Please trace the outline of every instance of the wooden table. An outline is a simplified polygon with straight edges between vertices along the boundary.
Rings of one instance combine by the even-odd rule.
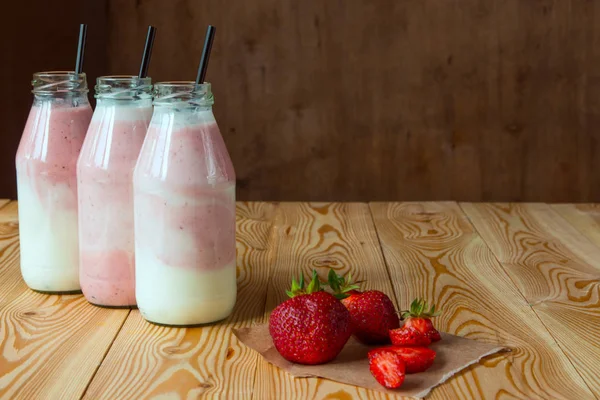
[[[415,296],[423,296],[441,306],[445,312],[436,322],[446,332],[512,347],[514,352],[495,355],[458,375],[432,392],[430,399],[491,398],[593,399],[600,391],[600,207],[593,205],[414,203],[343,203],[323,204],[291,203],[238,203],[237,212],[238,303],[231,317],[222,323],[200,328],[178,329],[155,326],[144,321],[137,310],[117,310],[92,307],[79,295],[44,295],[28,290],[20,275],[17,212],[17,202],[0,201],[0,397],[10,399],[130,399],[195,399],[199,397],[233,399],[316,399],[388,398],[384,394],[320,379],[295,379],[265,362],[231,336],[231,328],[266,322],[270,311],[283,300],[291,276],[315,268],[324,274],[330,266],[367,281],[366,286],[387,292],[404,309]]]

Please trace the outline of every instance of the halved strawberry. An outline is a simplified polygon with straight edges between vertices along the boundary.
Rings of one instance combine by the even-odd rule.
[[[416,373],[423,372],[429,368],[433,363],[436,356],[436,352],[430,348],[424,347],[413,347],[393,346],[382,348],[392,351],[402,358],[405,364],[405,373]]]
[[[415,299],[410,306],[410,310],[402,312],[402,316],[405,320],[404,327],[412,327],[427,337],[433,342],[441,340],[441,335],[434,327],[430,319],[440,314],[440,311],[435,309],[435,304],[428,308],[428,303],[421,299]]]
[[[401,328],[389,330],[389,334],[390,338],[393,345],[406,346],[428,346],[431,342],[430,338],[422,333],[418,330],[411,326],[402,326]]]
[[[380,348],[369,351],[368,356],[370,368],[370,372],[381,385],[389,389],[395,389],[400,387],[404,381],[405,377],[405,363],[402,357],[392,350],[388,350],[387,348]]]

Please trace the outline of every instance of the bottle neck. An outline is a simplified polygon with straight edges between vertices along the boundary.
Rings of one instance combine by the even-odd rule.
[[[48,72],[34,73],[32,82],[34,98],[34,103],[50,102],[76,106],[82,104],[89,104],[87,96],[88,92],[86,76],[83,72],[79,74],[71,71],[52,71]]]
[[[212,105],[199,105],[184,101],[167,103],[169,104],[157,103],[155,100],[153,103],[154,109],[160,112],[174,112],[190,114],[197,113],[212,113]]]
[[[211,111],[214,100],[210,83],[198,84],[191,82],[163,82],[155,84],[154,97],[154,106],[159,109],[170,109],[184,110],[190,112],[204,112]]]
[[[212,124],[216,124],[216,120],[212,111],[212,107],[192,107],[185,105],[181,107],[172,104],[166,105],[156,105],[155,103],[152,115],[151,125],[157,127],[161,130],[169,131],[194,126]]]
[[[151,78],[140,78],[136,76],[110,76],[98,77],[95,89],[95,96],[99,103],[105,103],[112,102],[116,104],[141,103],[152,101],[152,89]]]
[[[148,108],[152,108],[152,98],[140,99],[121,99],[105,98],[97,97],[96,107],[127,107]]]
[[[84,106],[89,107],[90,105],[89,100],[87,94],[76,94],[74,93],[70,94],[66,93],[58,94],[39,94],[35,93],[34,96],[33,106],[39,106],[48,105],[54,107],[79,107]]]

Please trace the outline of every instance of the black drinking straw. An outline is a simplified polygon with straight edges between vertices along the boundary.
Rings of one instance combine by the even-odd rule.
[[[152,26],[148,26],[148,30],[145,45],[139,74],[139,78],[146,78],[147,74],[152,51],[153,44],[156,32],[156,28]]]
[[[205,78],[209,59],[211,50],[216,28],[209,24],[206,34],[204,46],[200,62],[197,76],[196,80],[196,84],[200,84],[204,83]]]
[[[80,24],[79,37],[78,45],[76,62],[75,71],[76,74],[81,74],[83,69],[83,64],[85,48],[87,32],[87,24]]]

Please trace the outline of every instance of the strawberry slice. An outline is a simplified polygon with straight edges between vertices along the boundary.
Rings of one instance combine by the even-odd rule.
[[[424,347],[414,347],[392,346],[382,348],[394,352],[403,359],[405,366],[405,372],[410,374],[415,373],[423,372],[429,368],[430,368],[433,363],[436,356],[436,352],[430,348]]]
[[[441,313],[435,309],[435,305],[432,305],[429,309],[427,302],[421,299],[415,299],[410,306],[410,310],[402,312],[402,316],[405,321],[404,327],[412,327],[427,337],[433,342],[441,340],[441,335],[435,328],[430,318],[436,317]]]
[[[389,331],[390,338],[393,345],[404,346],[428,346],[431,342],[430,338],[422,333],[418,330],[411,326],[404,326],[397,329],[393,329]]]
[[[368,356],[370,368],[370,372],[381,385],[389,389],[396,389],[400,387],[404,381],[405,377],[405,363],[402,357],[393,350],[386,348],[378,348],[373,350],[369,351]]]

